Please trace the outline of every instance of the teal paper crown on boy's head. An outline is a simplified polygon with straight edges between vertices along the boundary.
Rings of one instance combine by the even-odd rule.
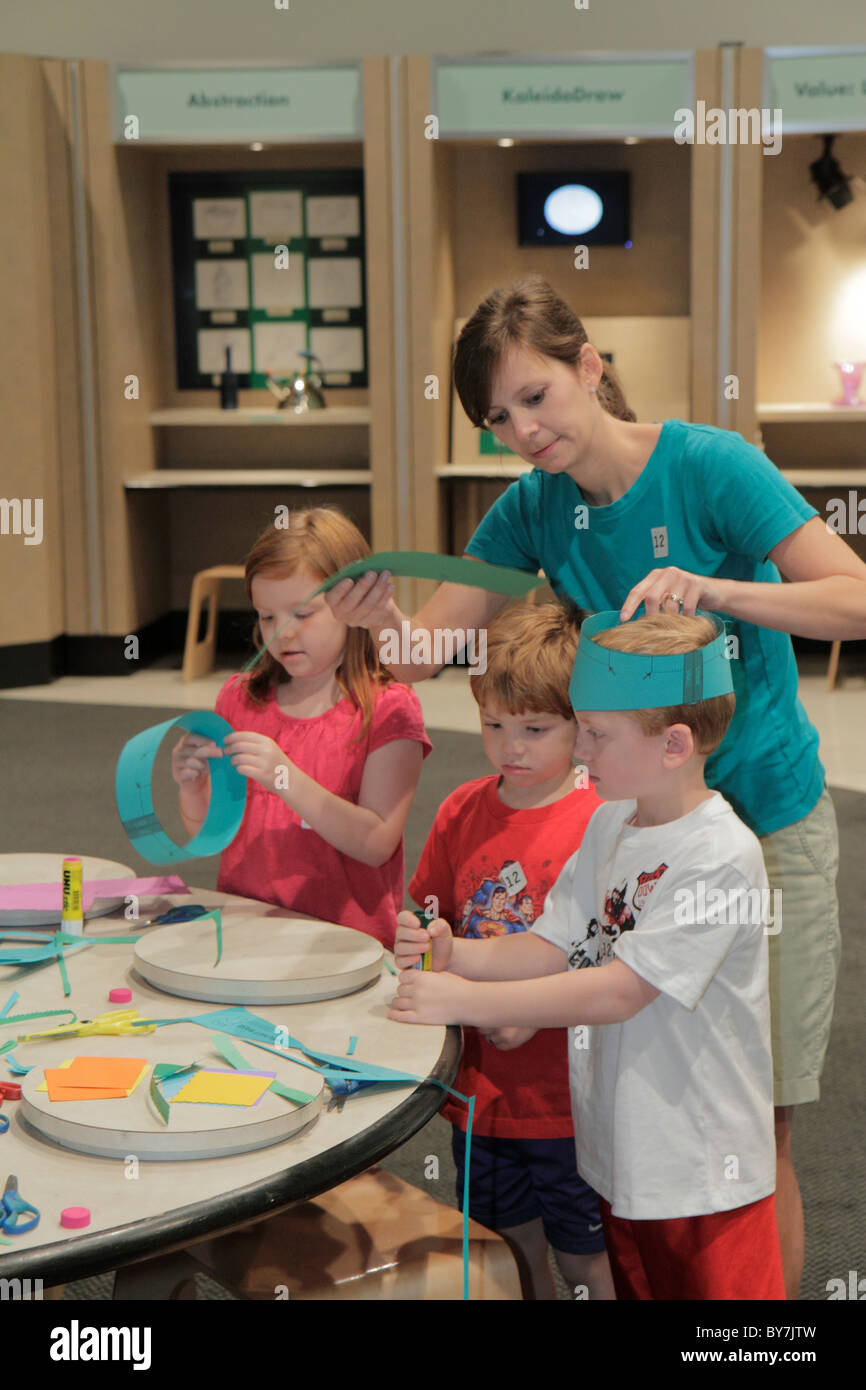
[[[671,655],[652,655],[611,650],[596,644],[593,635],[605,629],[620,626],[618,609],[594,614],[583,622],[569,687],[571,708],[580,711],[621,711],[695,704],[713,697],[734,692],[729,660],[726,651],[726,633],[722,620],[715,614],[699,610],[696,616],[710,618],[718,633],[712,642],[694,651]]]

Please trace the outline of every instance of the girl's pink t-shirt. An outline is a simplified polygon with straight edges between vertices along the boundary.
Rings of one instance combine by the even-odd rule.
[[[217,889],[288,908],[368,933],[391,949],[404,893],[404,856],[403,839],[385,865],[369,866],[338,851],[307,825],[279,796],[248,779],[246,809],[240,831],[221,857]],[[328,791],[357,805],[366,758],[377,749],[395,740],[420,741],[425,759],[432,750],[417,694],[407,685],[395,682],[379,688],[367,737],[354,744],[361,727],[361,713],[346,696],[325,713],[309,718],[297,718],[280,709],[274,691],[264,706],[247,697],[245,676],[232,676],[221,689],[214,709],[238,731],[254,731],[274,740],[291,761]]]

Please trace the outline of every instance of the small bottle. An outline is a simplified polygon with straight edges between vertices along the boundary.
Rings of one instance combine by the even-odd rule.
[[[220,403],[222,409],[238,409],[237,386],[237,378],[231,366],[231,347],[227,345],[225,349],[226,361],[226,367],[221,376],[220,385]]]

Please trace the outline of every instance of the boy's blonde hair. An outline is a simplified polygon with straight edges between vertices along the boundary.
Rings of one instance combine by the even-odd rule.
[[[694,651],[714,641],[718,634],[710,618],[658,613],[594,633],[593,642],[606,649],[650,655],[673,655]],[[695,704],[623,711],[638,722],[645,736],[656,736],[671,724],[684,724],[692,730],[697,753],[704,755],[714,752],[721,742],[733,716],[736,702],[735,694],[730,693],[709,698]]]
[[[487,627],[486,671],[470,676],[471,691],[479,706],[494,704],[514,715],[530,712],[557,714],[568,721],[574,718],[568,695],[570,678],[578,645],[580,623],[586,613],[568,601],[536,604],[524,602],[509,607],[494,618]]]

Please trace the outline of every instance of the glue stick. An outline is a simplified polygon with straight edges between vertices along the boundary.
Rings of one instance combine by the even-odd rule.
[[[424,970],[432,970],[432,943],[423,954],[421,960],[412,968]],[[426,909],[414,909],[415,913],[422,927],[427,927],[431,919]]]
[[[63,859],[62,876],[62,900],[61,929],[69,933],[83,935],[84,926],[82,901],[83,871],[81,860],[77,857],[67,857]]]

